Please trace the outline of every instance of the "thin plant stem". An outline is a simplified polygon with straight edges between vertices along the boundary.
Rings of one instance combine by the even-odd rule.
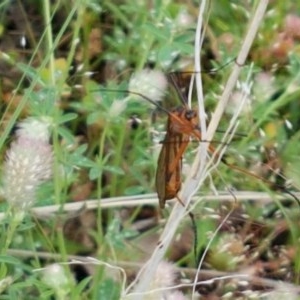
[[[49,60],[50,78],[51,85],[54,86],[55,84],[55,70],[54,57],[53,44],[52,25],[50,14],[50,5],[49,0],[45,0],[44,2],[43,0],[43,8],[45,24],[46,44],[48,48],[47,52],[49,56]]]

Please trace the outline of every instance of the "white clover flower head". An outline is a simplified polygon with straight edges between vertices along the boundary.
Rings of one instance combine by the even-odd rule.
[[[50,133],[51,119],[46,117],[38,119],[37,118],[29,117],[18,124],[18,129],[16,133],[19,138],[19,136],[23,137],[28,136],[29,138],[33,138],[44,142],[49,142],[50,137]]]
[[[160,299],[173,300],[186,300],[183,294],[179,291],[175,291],[167,288],[174,286],[177,278],[177,272],[175,269],[174,265],[166,261],[162,261],[159,265],[153,278],[150,284],[150,290],[153,290],[153,292],[146,295],[144,298],[148,300]]]
[[[57,295],[64,296],[68,295],[70,292],[70,283],[69,278],[67,274],[62,266],[58,264],[52,264],[47,266],[47,267],[43,269],[42,279],[45,284],[54,289]]]
[[[191,14],[190,14],[185,10],[180,10],[179,14],[177,16],[175,22],[176,20],[176,25],[180,28],[184,27],[185,28],[193,25],[194,24],[194,20]]]
[[[170,287],[175,284],[174,283],[176,278],[176,272],[174,267],[171,263],[164,261],[162,261],[158,266],[155,274],[150,284],[150,289],[152,290],[161,289],[163,290],[159,291],[149,294],[150,295],[144,299],[150,300],[155,299],[163,299],[167,293],[169,292],[162,289]]]
[[[267,101],[275,92],[276,91],[276,87],[274,83],[274,77],[271,73],[267,72],[260,72],[255,76],[253,88],[253,92],[255,96],[255,99],[261,102]]]
[[[29,118],[19,124],[19,128],[16,133],[16,139],[12,143],[9,150],[7,151],[3,169],[2,186],[2,193],[7,202],[17,211],[22,211],[28,209],[35,201],[37,188],[42,182],[51,178],[52,172],[52,160],[53,156],[52,152],[52,148],[49,142],[49,123],[37,119]]]
[[[240,110],[241,115],[245,115],[251,111],[251,98],[241,91],[234,91],[231,96],[229,102],[227,106],[227,111],[233,114],[237,111],[236,110],[240,108],[242,102],[244,102],[243,106],[241,108],[241,112]]]
[[[173,285],[176,279],[177,274],[173,264],[170,263],[165,261],[162,261],[158,266],[156,273],[154,277],[153,285],[157,288],[161,287],[161,288],[165,287],[169,287]]]
[[[168,83],[166,77],[163,72],[156,70],[145,69],[140,71],[133,74],[129,82],[129,91],[130,91],[144,95],[154,101],[161,101],[166,91]]]

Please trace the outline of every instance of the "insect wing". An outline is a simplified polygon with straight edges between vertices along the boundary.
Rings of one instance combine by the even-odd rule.
[[[189,140],[189,136],[180,134],[167,134],[165,139],[158,159],[158,163],[156,175],[156,188],[161,208],[164,208],[166,199],[167,200],[175,198],[181,187],[181,180],[182,158],[183,154],[187,147]]]

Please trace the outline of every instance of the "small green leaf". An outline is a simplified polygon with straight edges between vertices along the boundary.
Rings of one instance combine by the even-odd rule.
[[[104,168],[104,170],[109,172],[113,174],[120,175],[125,175],[124,170],[116,166],[104,166],[103,170]]]
[[[145,188],[143,186],[139,185],[137,186],[133,186],[126,189],[124,193],[126,194],[124,195],[137,195],[144,194],[145,192]]]
[[[59,126],[57,130],[58,130],[59,135],[67,141],[67,143],[72,144],[75,142],[75,139],[73,135],[70,130],[64,127]]]
[[[78,114],[74,113],[69,113],[65,114],[59,117],[58,124],[62,124],[73,120],[77,118],[78,116]]]
[[[76,149],[76,153],[78,154],[82,154],[87,150],[88,146],[87,144],[83,144],[81,145]]]
[[[150,35],[155,37],[159,40],[161,40],[166,41],[169,37],[169,32],[168,32],[161,27],[158,27],[151,23],[145,23],[142,28],[144,31]]]
[[[98,179],[103,172],[101,170],[100,171],[98,167],[94,167],[90,169],[89,174],[89,178],[90,180],[94,180]]]
[[[162,65],[166,67],[171,65],[176,57],[178,56],[179,52],[174,46],[169,44],[164,44],[159,50],[157,56],[158,62]]]
[[[91,125],[96,123],[101,117],[100,113],[99,111],[95,111],[97,112],[90,113],[87,118],[87,125]]]
[[[3,263],[15,265],[19,266],[21,263],[21,261],[14,257],[6,255],[0,255],[0,262]]]
[[[178,51],[182,54],[188,54],[190,55],[194,53],[194,47],[193,45],[188,43],[174,42],[173,45],[173,47],[177,49],[177,51]]]
[[[78,295],[81,295],[87,287],[88,285],[91,281],[92,277],[90,276],[91,277],[87,277],[79,282],[80,283],[76,284],[76,287],[73,291],[72,289],[71,299],[77,299]],[[72,296],[73,295],[75,296]]]
[[[105,299],[116,300],[120,299],[120,287],[116,282],[111,279],[107,279],[100,282],[98,289],[99,290],[97,299]]]

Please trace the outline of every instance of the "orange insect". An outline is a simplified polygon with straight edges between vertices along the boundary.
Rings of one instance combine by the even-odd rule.
[[[180,203],[184,206],[184,205],[177,195],[180,190],[182,182],[181,176],[182,172],[182,157],[192,137],[196,138],[199,142],[201,139],[201,134],[198,115],[197,111],[188,107],[183,95],[171,73],[169,80],[176,91],[183,106],[175,108],[172,112],[167,111],[168,117],[165,140],[162,143],[162,148],[159,155],[156,176],[156,189],[158,196],[160,208],[164,209],[166,200],[177,198]],[[213,147],[209,145],[209,151],[214,151]]]
[[[176,197],[181,202],[177,196],[178,193],[181,187],[181,179],[182,157],[187,147],[191,137],[194,137],[200,140],[201,138],[201,134],[199,126],[198,114],[195,110],[189,109],[186,107],[178,107],[169,113],[166,134],[158,160],[158,164],[156,174],[156,188],[159,200],[159,204],[162,209],[165,207],[165,202]]]

